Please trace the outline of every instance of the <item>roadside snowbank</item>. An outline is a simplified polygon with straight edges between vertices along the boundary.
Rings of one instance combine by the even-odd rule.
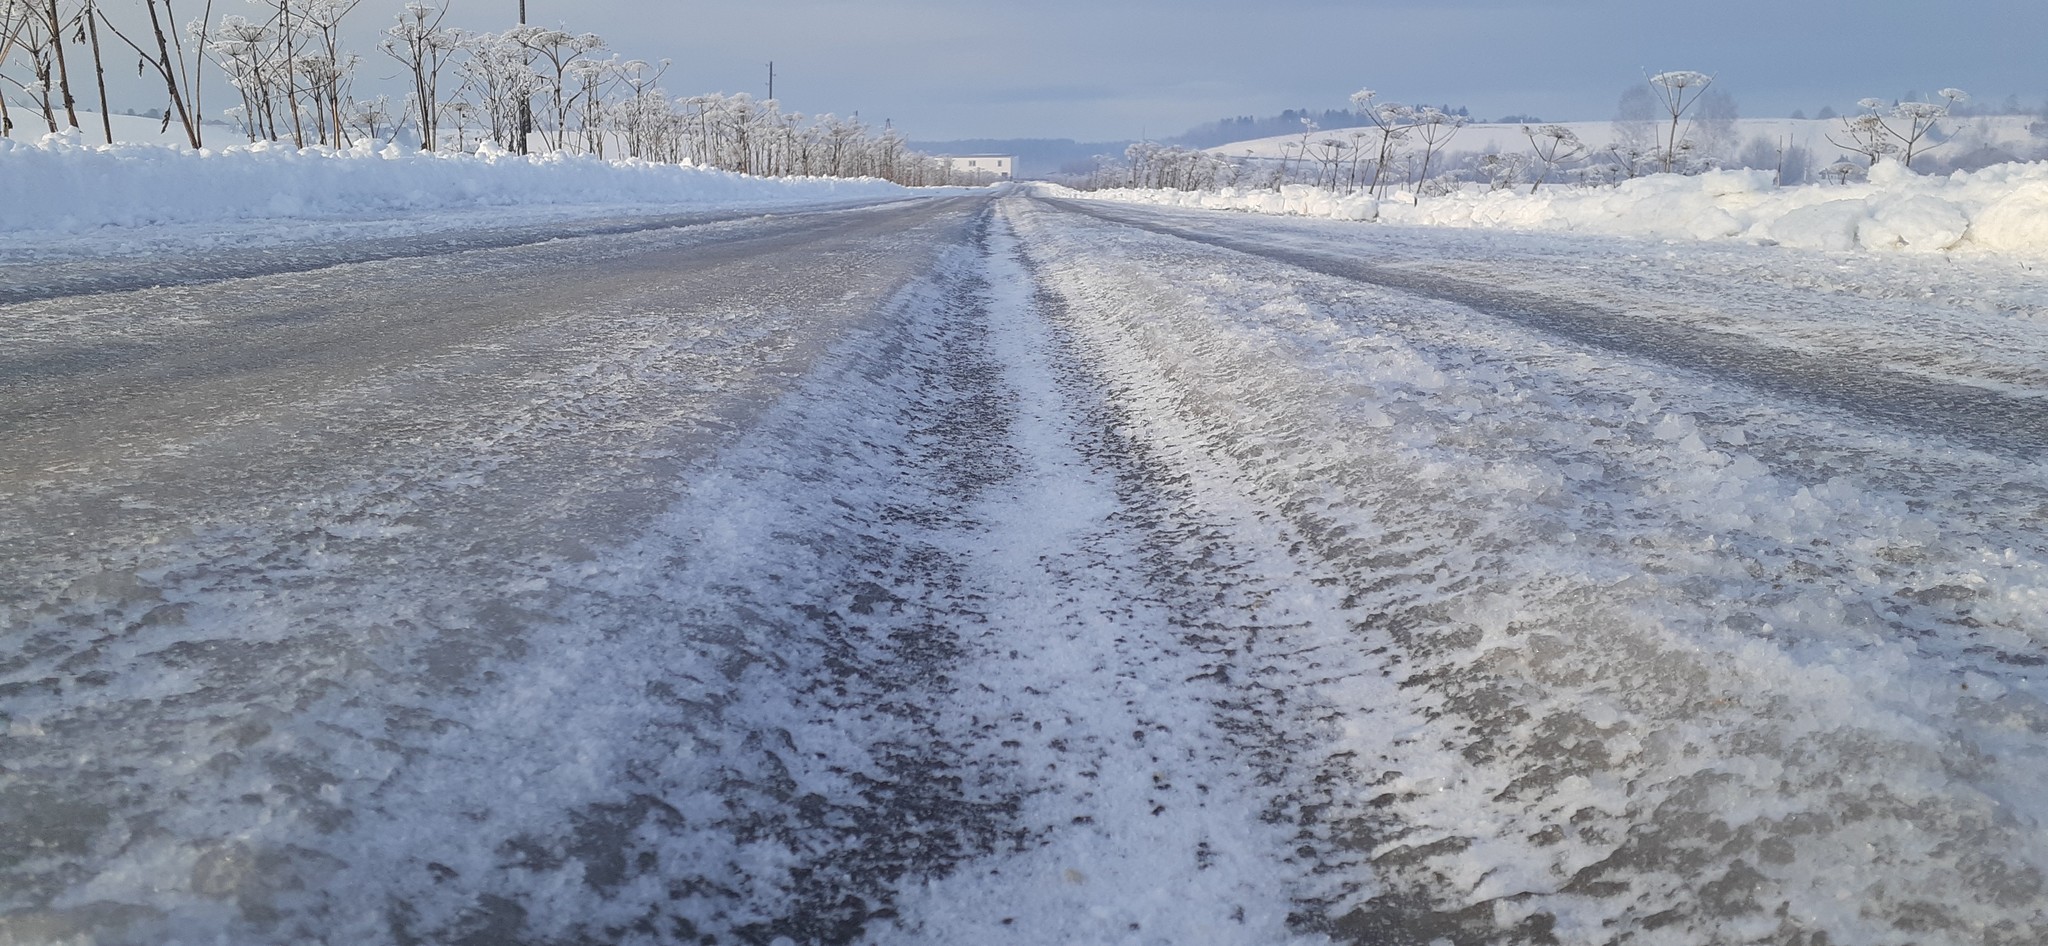
[[[1973,250],[2048,257],[2048,163],[2010,164],[1940,177],[1917,176],[1894,162],[1874,167],[1869,183],[1778,188],[1766,171],[1720,171],[1692,177],[1660,175],[1633,180],[1614,188],[1553,188],[1533,194],[1472,190],[1411,203],[1407,194],[1383,201],[1364,196],[1341,196],[1302,185],[1271,190],[1199,192],[1122,190],[1063,195],[1130,202],[1420,225],[1564,231],[1654,239],[1737,240],[1833,251],[1867,250],[1932,252]]]
[[[449,210],[583,206],[631,207],[659,213],[681,209],[864,200],[912,194],[913,190],[876,179],[765,179],[720,171],[562,155],[522,157],[505,153],[431,154],[394,147],[335,150],[261,144],[195,152],[152,145],[92,145],[75,132],[28,143],[0,140],[0,229],[16,239],[115,228],[264,221],[406,216]]]

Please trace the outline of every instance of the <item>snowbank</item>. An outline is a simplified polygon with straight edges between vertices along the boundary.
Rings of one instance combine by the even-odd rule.
[[[1831,251],[1982,251],[2048,257],[2048,163],[2010,164],[1940,177],[1917,176],[1894,162],[1874,167],[1867,183],[1776,188],[1768,171],[1719,171],[1697,176],[1655,175],[1608,188],[1552,187],[1533,194],[1468,189],[1458,194],[1425,198],[1416,206],[1405,193],[1391,199],[1338,195],[1304,186],[1271,190],[1199,192],[1119,190],[1066,195],[1129,202],[1420,225],[1559,231],[1658,239],[1735,240]]]
[[[629,207],[654,212],[699,208],[862,200],[907,195],[914,191],[885,181],[812,178],[772,179],[662,164],[561,155],[523,157],[505,153],[431,154],[399,148],[307,149],[261,144],[195,152],[152,145],[91,145],[78,133],[47,136],[33,144],[0,139],[0,231],[19,239],[108,228],[265,221],[407,216],[452,210],[581,206]]]

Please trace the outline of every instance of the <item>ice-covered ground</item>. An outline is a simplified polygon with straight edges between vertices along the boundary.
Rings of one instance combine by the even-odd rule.
[[[0,801],[0,943],[1220,943],[2021,946],[2048,936],[2048,533],[2048,288],[2005,257],[1862,254],[1278,218],[1018,196],[906,203],[378,258],[187,285],[51,295],[0,306]]]
[[[1390,725],[1383,695],[1333,685],[1297,695],[1328,700],[1361,775],[1315,798],[1328,834],[1360,845],[1388,890],[1341,929],[1405,931],[1454,916],[1476,943],[1546,929],[1564,943],[1860,942],[2033,943],[2048,929],[2048,815],[2044,644],[2048,644],[2048,481],[2041,287],[2017,266],[1819,257],[1743,247],[1642,251],[1626,242],[1303,223],[1246,223],[1132,209],[1099,226],[1033,213],[1021,228],[1069,305],[1096,314],[1092,328],[1147,414],[1229,464],[1347,597],[1351,631],[1386,652],[1416,725]]]
[[[1719,171],[1695,176],[1651,175],[1607,189],[1550,185],[1532,193],[1488,190],[1474,184],[1455,194],[1416,198],[1402,190],[1384,199],[1292,184],[1279,190],[1227,188],[1215,191],[1109,190],[1064,196],[1171,206],[1433,226],[1558,231],[1643,238],[1764,243],[1827,251],[1912,252],[1987,252],[2037,259],[2048,256],[2048,163],[2008,164],[1945,176],[1918,176],[1894,161],[1874,167],[1868,181],[1842,185],[1818,184],[1779,188],[1768,171]]]

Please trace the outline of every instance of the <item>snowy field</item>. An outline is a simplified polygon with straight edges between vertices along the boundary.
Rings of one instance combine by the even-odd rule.
[[[1607,188],[1552,186],[1532,192],[1494,191],[1472,184],[1457,193],[1420,199],[1399,189],[1384,199],[1298,185],[1270,189],[1071,191],[1051,185],[1039,185],[1065,197],[1196,208],[1431,226],[1573,232],[1661,240],[1735,241],[1815,250],[1923,253],[1989,253],[2033,259],[2048,257],[2048,163],[2010,164],[1941,176],[1917,175],[1890,161],[1873,169],[1867,182],[1777,187],[1768,171],[1716,171],[1694,176],[1654,175]]]
[[[151,216],[106,207],[0,244],[0,944],[1131,943],[1525,946],[2032,946],[2048,929],[2048,297],[2025,244],[1986,246],[1984,223],[2042,179],[1877,182],[1859,193],[1848,245],[1654,228],[1651,208],[1507,227],[1387,226],[1155,206],[1036,188],[916,193],[507,160],[247,152],[215,158],[0,143],[0,191],[56,167],[267,181],[305,203],[221,209],[221,192],[122,195],[187,215],[167,229],[250,247],[288,213],[311,233],[282,255],[165,279]],[[615,219],[644,199],[668,216],[558,233],[511,196],[543,176]],[[1965,217],[1949,253],[1882,252],[1862,222],[1940,216],[1924,196]],[[1728,194],[1666,193],[1662,212],[1780,224],[1826,201],[1768,216],[1736,177]],[[473,225],[464,243],[440,240],[435,207]],[[357,210],[294,189],[385,195]]]
[[[1735,121],[1729,141],[1737,149],[1759,138],[1774,147],[1801,147],[1820,159],[1816,167],[1830,163],[1845,155],[1830,139],[1848,141],[1841,119],[1776,119],[1746,118]],[[2005,151],[2021,158],[2038,153],[2048,142],[2031,131],[2031,126],[2040,121],[2039,116],[2001,115],[1959,118],[1944,127],[1954,130],[1954,136],[1938,153],[1952,155],[1985,150]],[[1449,153],[1466,154],[1529,152],[1531,143],[1519,124],[1475,122],[1460,129],[1448,144]],[[1207,150],[1220,156],[1277,159],[1298,155],[1303,135],[1298,133],[1224,144]],[[1594,153],[1618,141],[1615,121],[1557,122],[1573,132]],[[1327,129],[1310,136],[1311,143],[1330,137],[1351,144],[1351,134],[1369,129]]]

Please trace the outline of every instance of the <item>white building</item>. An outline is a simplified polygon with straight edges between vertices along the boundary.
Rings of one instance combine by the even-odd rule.
[[[950,156],[946,158],[955,175],[971,179],[1008,180],[1013,178],[1015,157],[1011,155],[982,155]]]

